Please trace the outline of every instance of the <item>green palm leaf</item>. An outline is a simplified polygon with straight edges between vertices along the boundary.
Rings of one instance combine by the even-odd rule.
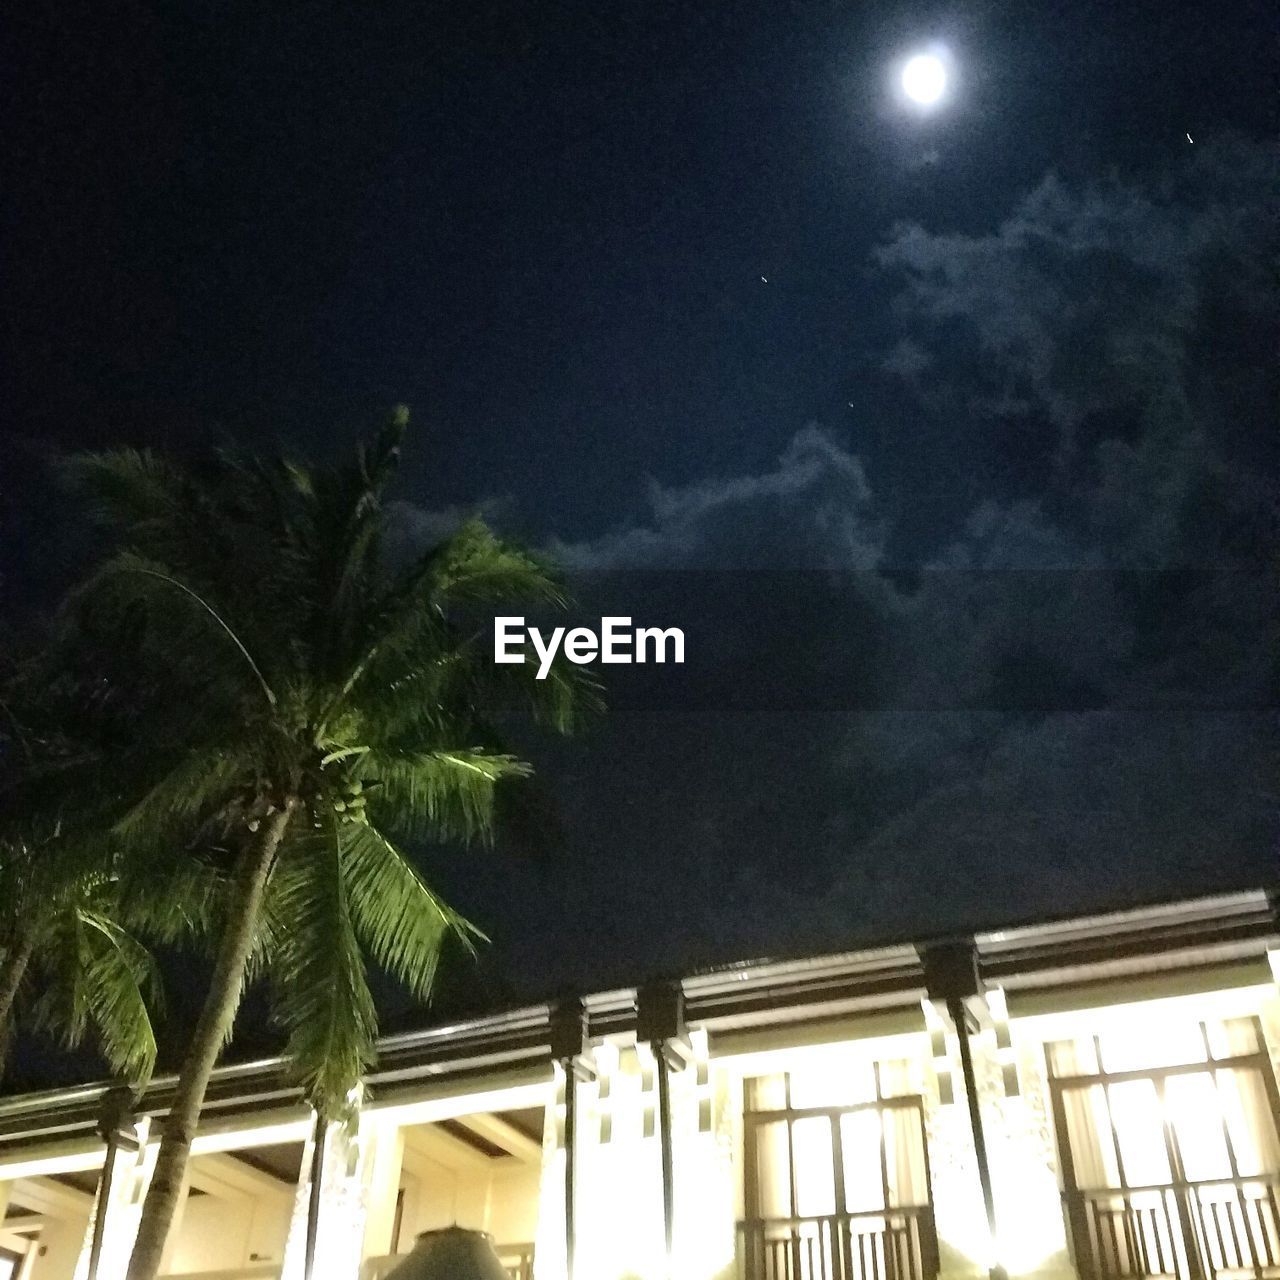
[[[442,948],[451,934],[469,946],[484,935],[441,900],[423,880],[408,858],[377,830],[357,822],[341,823],[339,831],[348,903],[356,933],[377,963],[424,1001],[430,998]]]
[[[243,743],[209,743],[194,747],[167,772],[152,784],[145,792],[115,823],[114,830],[124,840],[170,840],[185,831],[191,831],[209,816],[210,810],[226,806],[240,790],[252,784],[254,761]]]
[[[270,705],[276,705],[276,695],[259,665],[232,624],[217,606],[216,597],[206,588],[203,592],[184,578],[182,570],[126,549],[109,559],[78,590],[75,598],[94,603],[123,615],[140,606],[149,606],[154,619],[169,619],[166,630],[171,627],[175,610],[195,623],[197,636],[202,625],[208,628],[215,643],[230,644],[245,664]]]
[[[332,814],[319,820],[319,826],[294,839],[279,872],[275,907],[290,926],[280,937],[271,959],[271,976],[277,991],[277,1013],[288,1034],[288,1053],[309,1100],[327,1117],[339,1113],[346,1095],[371,1060],[376,1032],[376,1018],[350,904],[339,823]]]
[[[69,481],[88,496],[91,511],[100,523],[111,525],[125,524],[136,530],[149,529],[158,532],[171,525],[175,513],[182,507],[187,476],[167,459],[151,450],[118,448],[97,453],[76,455],[66,462],[65,471]]]
[[[479,748],[417,751],[389,749],[373,749],[360,756],[358,775],[377,783],[370,802],[373,817],[408,836],[470,840],[491,838],[496,791],[502,781],[529,776],[531,765],[508,754],[489,753]]]
[[[87,888],[79,905],[60,914],[48,937],[43,958],[47,976],[44,990],[31,1009],[36,1024],[58,1035],[69,1048],[80,1045],[91,1027],[110,1066],[136,1083],[146,1080],[155,1065],[156,1045],[148,1005],[156,1005],[161,987],[154,961],[146,949],[103,909],[101,887]]]

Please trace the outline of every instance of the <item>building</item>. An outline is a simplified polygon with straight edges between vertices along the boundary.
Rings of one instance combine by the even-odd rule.
[[[313,1185],[320,1211],[312,1253],[314,1280],[380,1280],[421,1231],[456,1223],[489,1231],[513,1280],[564,1280],[571,1245],[575,1280],[931,1280],[998,1275],[1090,1280],[1169,1276],[1189,1280],[1280,1277],[1280,1145],[1275,1067],[1280,1050],[1279,932],[1271,898],[1252,892],[798,961],[748,963],[671,982],[386,1038],[351,1127],[317,1134],[278,1060],[227,1067],[217,1073],[191,1165],[188,1190],[165,1264],[167,1274],[212,1280],[303,1279]],[[136,1124],[111,1118],[112,1099],[102,1085],[0,1100],[0,1280],[85,1280],[96,1239],[102,1280],[123,1274],[171,1082],[156,1081],[136,1106]]]

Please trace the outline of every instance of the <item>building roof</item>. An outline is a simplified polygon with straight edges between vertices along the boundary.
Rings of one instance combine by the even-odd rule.
[[[1280,946],[1276,904],[1267,891],[1252,890],[1017,926],[960,937],[926,939],[798,959],[745,961],[678,978],[688,1024],[705,1027],[713,1040],[731,1033],[918,1006],[928,992],[923,956],[939,945],[970,947],[979,984],[1022,994],[1071,986],[1250,962],[1265,962],[1269,951]],[[367,1085],[375,1097],[384,1098],[429,1082],[450,1086],[510,1073],[550,1071],[555,1008],[547,1002],[495,1014],[381,1037]],[[99,1082],[0,1099],[0,1148],[89,1137],[95,1132],[101,1099],[112,1084]],[[204,1114],[207,1119],[275,1109],[305,1111],[283,1056],[218,1067],[210,1083]],[[581,1000],[587,1035],[595,1038],[636,1033],[637,986],[590,994]],[[137,1101],[139,1114],[164,1116],[176,1084],[176,1075],[155,1077]]]

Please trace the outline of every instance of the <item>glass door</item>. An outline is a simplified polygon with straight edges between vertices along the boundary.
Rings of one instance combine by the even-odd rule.
[[[1163,1028],[1160,1035],[1127,1035],[1058,1042],[1048,1047],[1054,1109],[1064,1176],[1066,1205],[1081,1276],[1102,1280],[1168,1276],[1184,1280],[1259,1280],[1280,1276],[1280,1140],[1277,1136],[1275,1085],[1256,1022],[1239,1021]]]
[[[921,1098],[917,1095],[885,1095],[886,1078],[876,1063],[873,1096],[867,1101],[835,1106],[829,1089],[823,1094],[797,1072],[749,1080],[745,1120],[747,1220],[742,1230],[748,1280],[932,1280],[937,1268]]]

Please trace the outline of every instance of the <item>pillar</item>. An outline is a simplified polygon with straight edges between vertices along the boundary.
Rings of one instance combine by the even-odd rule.
[[[595,1080],[595,1072],[588,1060],[588,1016],[580,999],[568,999],[552,1010],[550,1021],[551,1053],[557,1065],[557,1111],[562,1120],[556,1145],[563,1150],[563,1183],[564,1273],[567,1280],[574,1280],[577,1242],[578,1183],[580,1175],[580,1085]]]
[[[143,1117],[134,1127],[135,1142],[110,1145],[110,1177],[105,1159],[97,1195],[89,1219],[75,1272],[76,1280],[88,1280],[96,1239],[100,1240],[97,1272],[98,1280],[115,1280],[125,1274],[140,1222],[142,1206],[159,1151],[159,1142],[150,1140],[150,1117]],[[103,1223],[99,1233],[99,1219]]]
[[[282,1269],[282,1280],[305,1280],[314,1173],[319,1175],[314,1191],[318,1209],[315,1226],[314,1263],[310,1280],[357,1280],[362,1262],[371,1201],[375,1193],[374,1176],[380,1165],[377,1156],[379,1142],[394,1141],[394,1129],[380,1124],[374,1114],[361,1111],[359,1097],[355,1097],[347,1122],[333,1121],[320,1129],[314,1125],[306,1142]]]
[[[949,943],[932,946],[923,956],[929,997],[925,1003],[941,1099],[928,1120],[935,1209],[944,1274],[1037,1277],[1046,1280],[1066,1280],[1071,1275],[1043,1068],[1043,1050],[1038,1042],[1018,1045],[1003,990],[983,988],[969,943]]]
[[[984,1232],[971,1230],[976,1215],[958,1210],[958,1202],[965,1193],[958,1178],[950,1189],[946,1177],[938,1188],[937,1214],[941,1247],[956,1246],[961,1257],[984,1268],[992,1280],[1005,1280],[1006,1273],[999,1259],[999,1231],[982,1104],[974,1053],[974,1034],[979,1027],[972,1006],[981,1002],[982,988],[972,943],[966,940],[933,944],[922,955],[927,994],[931,1009],[927,1011],[944,1037],[955,1037],[960,1079],[951,1079],[941,1093],[954,1101],[940,1107],[934,1130],[940,1146],[951,1157],[952,1167],[970,1165],[976,1178]],[[952,1207],[943,1200],[945,1187],[957,1203],[955,1222],[969,1225],[961,1237],[947,1239]],[[961,1110],[968,1118],[968,1150],[957,1150],[956,1135],[958,1114]]]

